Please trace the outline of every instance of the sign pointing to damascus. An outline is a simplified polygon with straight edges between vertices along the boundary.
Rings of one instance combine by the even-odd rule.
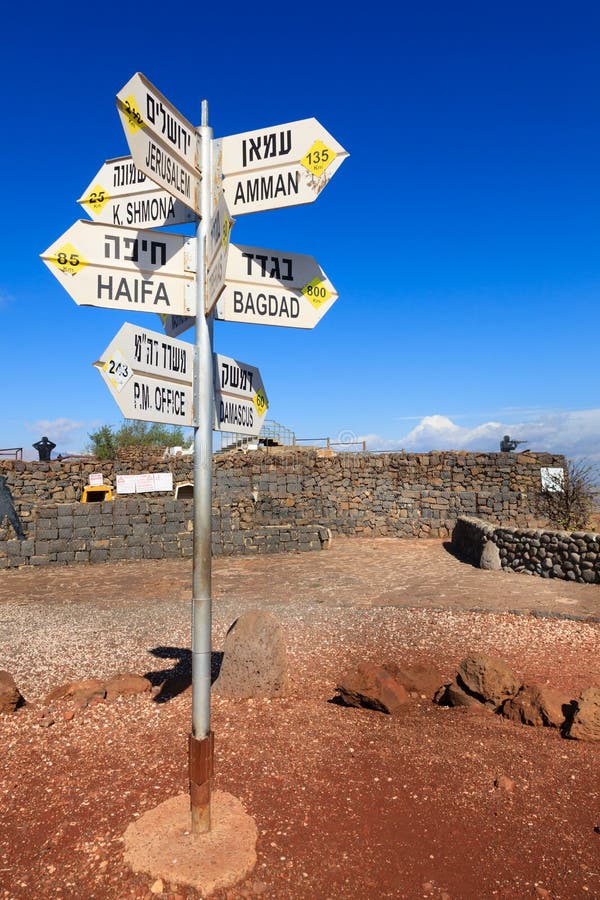
[[[222,159],[223,187],[232,216],[313,202],[329,181],[349,154],[314,117],[294,122],[221,138]]]
[[[117,107],[134,163],[147,176],[196,213],[200,214],[200,201],[199,138],[195,127],[140,73],[136,73],[117,94]]]

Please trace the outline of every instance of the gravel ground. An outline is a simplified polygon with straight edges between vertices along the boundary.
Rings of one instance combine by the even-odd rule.
[[[599,631],[600,588],[476,570],[449,555],[439,542],[338,539],[327,553],[215,560],[213,646],[218,652],[230,623],[246,608],[268,608],[282,623],[293,681],[290,696],[282,700],[213,700],[213,725],[216,736],[216,786],[240,798],[259,826],[258,865],[247,881],[228,892],[227,897],[308,898],[438,897],[443,898],[600,897],[600,745],[563,740],[553,729],[519,727],[494,715],[443,709],[418,700],[397,718],[330,704],[339,675],[360,660],[432,663],[449,679],[466,653],[480,650],[504,658],[523,678],[547,682],[576,696],[583,687],[600,683]],[[0,668],[10,670],[31,706],[0,719],[0,806],[0,897],[22,898],[198,897],[173,881],[153,887],[150,877],[133,875],[122,861],[122,835],[133,818],[186,788],[187,733],[190,727],[190,691],[161,704],[144,695],[79,709],[57,704],[46,727],[42,703],[47,691],[63,681],[108,676],[119,672],[189,674],[190,564],[184,561],[153,562],[10,572],[0,583]],[[505,791],[495,785],[501,774],[515,780],[514,790]]]

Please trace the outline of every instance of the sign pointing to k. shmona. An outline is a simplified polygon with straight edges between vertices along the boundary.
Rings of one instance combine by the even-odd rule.
[[[155,183],[136,167],[131,157],[125,156],[106,161],[92,180],[78,201],[94,221],[120,226],[137,227],[151,227],[172,226],[196,221],[194,212]]]

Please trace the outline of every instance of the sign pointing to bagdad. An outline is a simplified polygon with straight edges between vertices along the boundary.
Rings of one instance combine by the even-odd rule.
[[[331,307],[339,295],[314,257],[231,244],[227,262],[225,289],[216,307],[216,318],[229,321],[303,328],[313,328]]]
[[[182,224],[195,221],[195,213],[167,191],[162,189],[137,168],[129,155],[106,161],[90,183],[78,201],[93,220],[119,226],[140,227],[157,227]]]
[[[134,164],[151,179],[195,212],[200,214],[200,196],[199,137],[197,131],[141,73],[136,73],[117,94],[117,106]]]
[[[313,202],[349,154],[314,117],[294,122],[226,137],[216,142],[222,149],[223,186],[230,211],[234,216],[248,213]]]
[[[78,305],[184,315],[195,312],[194,284],[195,280],[195,241],[184,236],[169,233],[132,229],[79,220],[42,254],[41,258]]]

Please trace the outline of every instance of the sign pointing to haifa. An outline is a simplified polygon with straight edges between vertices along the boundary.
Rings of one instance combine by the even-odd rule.
[[[117,107],[134,163],[147,176],[196,213],[200,212],[199,136],[193,125],[179,113],[165,97],[140,73],[136,73],[117,94]]]
[[[302,328],[313,328],[331,307],[339,295],[314,257],[303,255],[231,244],[228,255],[225,288],[216,306],[216,318],[228,321]]]
[[[106,161],[92,180],[78,201],[93,220],[119,226],[140,227],[152,227],[171,226],[196,221],[194,212],[155,183],[136,167],[131,157],[125,156]]]
[[[235,216],[248,213],[313,202],[349,154],[314,117],[286,124],[225,137],[215,143],[222,149],[223,186],[230,211]]]
[[[50,270],[78,305],[134,310],[138,312],[169,313],[180,315],[193,314],[195,310],[195,247],[193,239],[170,233],[126,228],[79,220],[40,256]]]

